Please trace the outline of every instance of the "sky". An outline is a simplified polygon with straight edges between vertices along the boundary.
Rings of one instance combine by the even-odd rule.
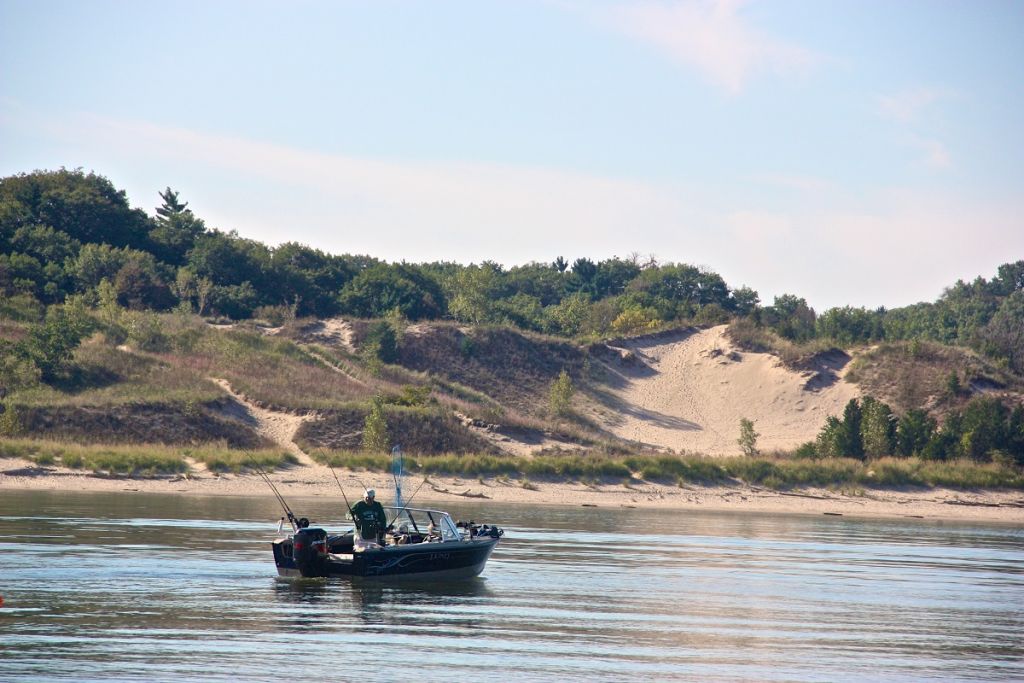
[[[896,307],[935,299],[957,279],[991,278],[1000,264],[1024,259],[1024,2],[1009,0],[756,0],[616,2],[602,0],[245,2],[0,0],[0,176],[63,167],[96,171],[126,191],[131,204],[152,213],[168,185],[210,226],[274,245],[294,240],[332,253],[366,254],[387,260],[521,263],[636,256],[704,267],[720,274],[731,287],[752,286],[766,305],[785,292],[802,296],[819,312],[835,306]]]

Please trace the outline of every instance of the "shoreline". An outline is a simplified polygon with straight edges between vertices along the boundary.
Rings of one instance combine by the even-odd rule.
[[[742,484],[728,486],[674,485],[651,482],[585,484],[581,482],[534,480],[526,487],[522,481],[493,477],[476,479],[431,475],[416,496],[417,502],[442,507],[455,501],[606,508],[639,508],[676,510],[741,511],[766,513],[926,519],[949,521],[992,522],[1024,526],[1024,492],[997,490],[909,489],[865,488],[849,493],[822,488],[804,488],[778,491]],[[58,467],[40,467],[29,461],[13,458],[0,460],[0,491],[140,492],[190,496],[273,496],[265,482],[256,474],[221,474],[202,472],[152,478],[101,475]],[[268,473],[271,479],[284,497],[339,497],[338,484],[327,466],[297,466]],[[358,496],[365,484],[380,491],[378,496],[386,505],[394,484],[388,473],[336,470],[339,480],[346,491]],[[406,492],[411,496],[422,480],[407,475]]]

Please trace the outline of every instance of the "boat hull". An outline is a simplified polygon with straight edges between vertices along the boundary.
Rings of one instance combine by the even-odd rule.
[[[341,554],[325,554],[310,561],[298,563],[293,556],[289,539],[275,541],[272,546],[279,576],[290,577],[329,577],[406,578],[429,580],[452,580],[470,578],[480,574],[498,541],[498,538],[481,538],[473,540],[443,543],[424,543],[412,545],[398,545]]]

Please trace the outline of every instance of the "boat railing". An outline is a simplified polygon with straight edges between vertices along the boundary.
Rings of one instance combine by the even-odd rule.
[[[414,530],[420,533],[437,534],[442,542],[463,540],[463,535],[449,514],[444,511],[431,509],[387,506],[383,506],[386,513],[390,512],[389,517],[395,525],[402,524],[401,519],[407,520]],[[426,522],[425,528],[420,528],[424,521]]]

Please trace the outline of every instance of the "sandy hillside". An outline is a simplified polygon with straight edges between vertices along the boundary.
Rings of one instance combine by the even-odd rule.
[[[607,428],[621,438],[667,448],[719,455],[738,455],[739,420],[744,416],[754,422],[759,450],[788,449],[815,438],[828,415],[839,415],[849,400],[860,395],[856,387],[842,380],[846,367],[825,367],[820,373],[795,372],[784,367],[774,355],[738,351],[725,336],[726,325],[667,337],[632,340],[622,350],[636,355],[633,361],[606,365],[614,379],[609,411],[601,416]]]

